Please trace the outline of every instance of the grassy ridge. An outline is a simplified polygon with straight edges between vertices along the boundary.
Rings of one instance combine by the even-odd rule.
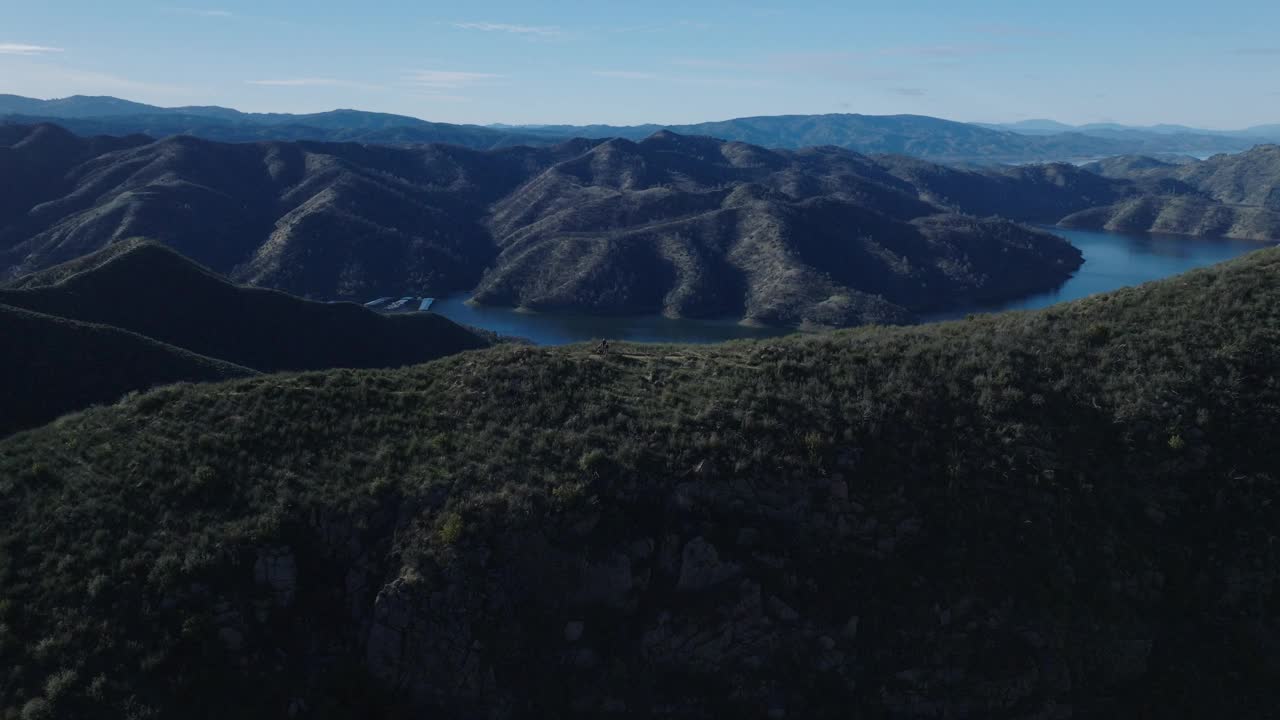
[[[101,251],[25,278],[19,287],[0,288],[0,307],[12,349],[6,347],[0,391],[4,399],[0,435],[46,423],[58,416],[94,404],[113,401],[128,392],[180,381],[199,382],[266,372],[344,367],[395,367],[428,361],[452,353],[489,346],[494,339],[430,313],[383,316],[351,303],[329,304],[309,302],[274,291],[239,287],[152,241],[137,239],[111,245]]]
[[[463,350],[488,346],[489,340],[441,316],[419,312],[387,317],[351,303],[328,304],[306,301],[280,292],[237,286],[154,241],[134,240],[68,263],[69,269],[54,268],[25,283],[21,290],[0,290],[0,303],[79,320],[114,325],[191,350],[266,372],[344,367],[390,367],[422,362]]]
[[[0,442],[0,603],[0,706],[69,715],[281,715],[298,706],[317,716],[399,715],[437,708],[452,716],[600,715],[759,716],[780,708],[797,717],[911,717],[947,710],[986,717],[1170,715],[1264,717],[1275,707],[1279,518],[1276,433],[1280,430],[1280,250],[1265,250],[1215,268],[1044,310],[921,327],[859,330],[705,348],[622,345],[605,357],[584,348],[500,347],[396,371],[336,371],[164,389]]]
[[[49,422],[59,416],[95,404],[113,402],[128,393],[168,383],[224,380],[257,374],[251,369],[196,354],[119,328],[81,322],[0,305],[0,336],[6,338],[4,352],[0,354],[0,404],[0,436]]]

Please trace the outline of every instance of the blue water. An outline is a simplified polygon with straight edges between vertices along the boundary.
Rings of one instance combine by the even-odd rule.
[[[1066,229],[1046,226],[1045,229],[1065,238],[1082,251],[1085,262],[1073,276],[1057,288],[1009,301],[964,307],[925,315],[920,320],[927,322],[962,318],[969,314],[1041,308],[1056,304],[1172,276],[1193,269],[1218,263],[1275,244],[1255,241],[1192,237],[1176,235],[1126,234]]]
[[[431,310],[457,322],[493,331],[503,335],[523,337],[540,345],[556,345],[604,339],[656,343],[712,343],[735,339],[777,337],[794,331],[786,328],[767,328],[743,326],[734,319],[717,320],[673,319],[657,315],[631,316],[601,316],[560,312],[539,313],[515,310],[510,308],[473,305],[466,302],[466,296],[436,300]]]
[[[1194,238],[1183,236],[1125,234],[1046,228],[1074,243],[1083,253],[1086,263],[1059,288],[1006,302],[966,307],[926,315],[923,322],[962,318],[966,314],[1021,309],[1033,309],[1174,275],[1188,270],[1214,264],[1272,244],[1237,240]],[[530,313],[507,308],[470,305],[463,296],[435,300],[432,311],[462,323],[486,329],[505,335],[523,337],[541,345],[555,345],[603,339],[643,342],[711,343],[734,339],[774,337],[794,331],[786,329],[746,327],[733,320],[678,320],[657,316],[597,316],[573,313]]]

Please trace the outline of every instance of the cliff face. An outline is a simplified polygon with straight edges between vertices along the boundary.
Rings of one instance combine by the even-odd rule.
[[[1265,718],[1276,705],[1280,628],[1270,606],[1280,582],[1273,530],[1280,521],[1276,443],[1280,403],[1280,250],[1266,250],[1216,268],[1057,307],[932,326],[862,330],[706,348],[620,345],[603,357],[583,348],[500,347],[396,371],[333,371],[161,389],[0,443],[0,649],[5,707],[86,717],[122,714],[388,716],[513,717],[956,716],[1028,718],[1210,715]]]

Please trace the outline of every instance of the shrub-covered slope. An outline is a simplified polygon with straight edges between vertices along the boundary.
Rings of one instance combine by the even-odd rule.
[[[338,371],[164,389],[0,441],[0,706],[30,715],[132,716],[505,717],[1269,717],[1278,703],[1280,462],[1280,250],[1265,250],[1214,268],[1057,307],[922,327],[862,330],[711,347],[621,346],[601,357],[584,348],[502,347],[396,371]]]
[[[1079,252],[1061,239],[996,218],[980,219],[953,214],[921,197],[920,190],[866,157],[829,148],[779,153],[748,145],[660,132],[638,143],[617,139],[598,144],[580,157],[555,165],[496,204],[489,224],[501,251],[475,291],[478,301],[541,308],[583,307],[599,311],[662,311],[668,315],[736,316],[767,324],[840,326],[869,322],[903,322],[915,311],[1016,295],[1058,283],[1080,264]]]
[[[1141,156],[1115,158],[1086,165],[1086,169],[1109,178],[1133,181],[1149,190],[1148,194],[1089,209],[1064,218],[1063,225],[1130,231],[1159,232],[1265,240],[1280,240],[1280,145],[1260,145],[1246,152],[1230,155],[1216,155],[1207,159],[1173,164]]]
[[[148,240],[132,240],[110,246],[98,253],[28,278],[21,289],[0,289],[0,303],[77,320],[115,326],[206,355],[267,372],[342,367],[392,367],[424,362],[449,354],[490,345],[489,339],[438,315],[418,312],[386,317],[349,302],[329,304],[307,301],[276,291],[236,286],[159,244]]]
[[[1246,152],[1216,155],[1203,160],[1179,163],[1168,163],[1150,158],[1128,156],[1084,165],[1085,169],[1112,178],[1136,180],[1167,179],[1179,181],[1197,189],[1210,198],[1226,204],[1259,207],[1280,212],[1280,145],[1259,145]]]
[[[1114,204],[1090,209],[1068,215],[1059,222],[1062,226],[1125,232],[1143,232],[1170,233],[1211,237],[1227,237],[1251,240],[1274,240],[1280,238],[1280,213],[1262,208],[1230,205],[1217,202],[1198,196],[1167,196],[1152,195],[1137,197]]]

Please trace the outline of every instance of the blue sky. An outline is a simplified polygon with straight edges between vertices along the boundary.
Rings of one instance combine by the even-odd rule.
[[[1178,123],[1223,129],[1280,121],[1280,1],[1184,1],[898,0],[894,2],[625,2],[485,1],[464,2],[215,0],[174,4],[144,0],[0,0],[0,91],[45,98],[79,94],[108,94],[161,105],[217,104],[253,111],[310,112],[345,107],[400,113],[439,121],[482,123],[681,123],[762,114],[852,112],[873,114],[916,113],[970,121],[1006,121],[1045,117],[1067,122]]]

